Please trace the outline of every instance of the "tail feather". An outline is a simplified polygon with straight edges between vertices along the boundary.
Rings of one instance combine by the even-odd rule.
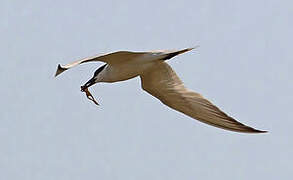
[[[163,60],[167,60],[172,58],[176,56],[192,50],[200,46],[196,46],[192,48],[188,48],[181,50],[175,51],[167,53],[166,52],[166,56],[161,59]]]

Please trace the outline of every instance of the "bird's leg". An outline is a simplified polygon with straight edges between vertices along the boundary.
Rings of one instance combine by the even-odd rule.
[[[97,102],[89,91],[87,86],[81,86],[81,91],[86,93],[87,98],[92,101],[97,105],[99,105],[98,102]]]

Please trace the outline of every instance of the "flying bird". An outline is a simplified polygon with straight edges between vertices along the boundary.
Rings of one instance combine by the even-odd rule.
[[[59,63],[55,76],[71,68],[83,63],[98,61],[106,63],[97,69],[94,73],[93,77],[82,86],[80,90],[85,92],[88,98],[98,104],[88,90],[89,87],[99,82],[106,82],[110,83],[127,80],[135,77],[140,76],[141,80],[142,89],[160,100],[164,104],[192,118],[213,126],[227,130],[246,133],[263,133],[267,131],[258,130],[243,124],[237,121],[233,118],[229,116],[214,105],[200,94],[186,88],[183,83],[172,68],[166,63],[166,61],[180,54],[190,51],[195,48],[188,48],[180,50],[161,50],[145,52],[140,52],[120,51],[106,54],[102,54],[78,60],[63,66],[62,67]]]

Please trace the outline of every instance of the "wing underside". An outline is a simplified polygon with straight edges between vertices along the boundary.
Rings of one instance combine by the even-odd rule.
[[[221,110],[199,94],[185,88],[182,82],[176,74],[168,64],[164,62],[155,65],[143,74],[141,75],[142,87],[143,89],[160,100],[163,103],[168,106],[193,118],[210,125],[224,129],[238,132],[251,133],[261,133],[267,131],[261,131],[245,125],[237,121],[233,118],[229,116]]]

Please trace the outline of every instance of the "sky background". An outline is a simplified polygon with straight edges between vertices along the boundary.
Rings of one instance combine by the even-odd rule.
[[[1,82],[0,125],[0,180],[82,180],[86,179],[125,180],[151,180],[237,179],[292,179],[293,173],[292,157],[293,151],[292,130],[293,72],[292,49],[293,35],[293,2],[288,0],[278,1],[273,0],[245,1],[226,0],[218,1],[206,0],[186,1],[182,0],[166,1],[151,0],[145,1],[128,0],[122,1],[74,1],[0,0],[0,43],[1,55],[0,78]],[[144,51],[159,49],[177,49],[201,45],[199,48],[168,61],[188,87],[202,94],[227,113],[241,122],[261,130],[269,130],[268,134],[241,134],[212,127],[194,120],[165,106],[141,89],[139,78],[112,84],[97,84],[90,89],[102,106],[97,107],[80,92],[80,88],[93,74],[102,63],[89,63],[70,70],[57,78],[53,77],[58,63],[65,64],[74,60],[92,55],[120,50]]]

